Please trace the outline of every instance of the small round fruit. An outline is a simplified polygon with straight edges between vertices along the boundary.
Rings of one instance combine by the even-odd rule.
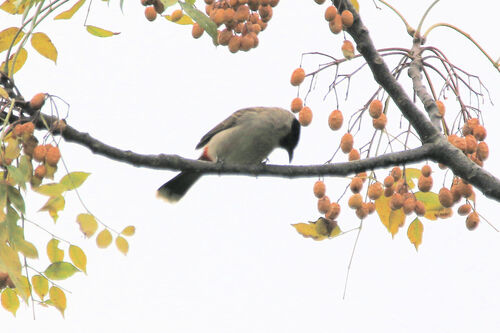
[[[353,138],[352,134],[348,133],[345,133],[341,139],[340,146],[341,150],[346,154],[347,154],[352,150],[353,146]]]
[[[150,6],[145,8],[145,15],[148,21],[154,21],[156,19],[157,15],[157,13],[154,7]]]
[[[415,210],[414,208],[415,213],[419,216],[424,216],[426,212],[426,209],[424,203],[421,201],[417,200],[415,204]]]
[[[481,141],[477,146],[476,150],[476,154],[477,158],[481,161],[484,161],[488,158],[489,154],[489,149],[487,144],[485,143],[487,142]]]
[[[334,19],[337,14],[337,8],[334,6],[329,6],[325,11],[325,20],[330,21],[334,20]]]
[[[402,171],[400,167],[399,166],[395,166],[391,171],[391,176],[393,177],[395,182],[396,182],[401,179],[402,175]]]
[[[303,107],[299,113],[299,122],[303,127],[308,126],[312,121],[313,116],[312,111],[309,107],[305,106],[306,107]]]
[[[443,207],[448,208],[452,206],[453,206],[454,202],[452,193],[451,192],[448,188],[444,187],[442,187],[439,192],[439,193],[438,197],[440,202]]]
[[[339,34],[342,30],[342,20],[341,15],[336,15],[333,20],[329,22],[329,27],[331,32],[335,34]]]
[[[231,53],[235,53],[239,51],[241,43],[241,37],[236,35],[232,37],[231,38],[228,45],[229,50]]]
[[[361,178],[357,177],[354,177],[351,182],[350,184],[350,188],[353,193],[359,193],[361,190],[363,186],[363,182]]]
[[[305,72],[303,68],[298,68],[293,71],[290,82],[291,82],[292,86],[298,86],[304,81],[305,77]]]
[[[322,4],[327,0],[314,0],[316,3],[321,5]]]
[[[160,1],[162,0],[155,0],[153,3],[154,8],[155,10],[158,14],[162,14],[164,12],[165,8],[164,4]]]
[[[349,161],[353,161],[361,159],[360,158],[360,154],[358,150],[353,148],[349,153],[348,158]]]
[[[24,130],[22,124],[18,124],[13,128],[12,132],[14,137],[21,137],[23,133]]]
[[[34,173],[35,177],[40,178],[44,178],[44,177],[46,174],[46,167],[44,165],[40,165],[36,167]]]
[[[404,201],[404,199],[402,195],[396,192],[396,193],[393,194],[389,203],[391,210],[397,210],[403,207]]]
[[[353,58],[355,54],[353,43],[347,40],[344,40],[343,44],[341,48],[343,54],[345,58],[349,60]]]
[[[56,166],[61,156],[59,149],[57,146],[52,146],[50,145],[47,150],[46,157],[45,155],[45,160],[47,163],[48,164],[52,166]]]
[[[291,111],[295,113],[299,112],[303,107],[303,102],[301,98],[297,97],[293,99],[291,103]]]
[[[464,204],[460,206],[457,211],[459,215],[463,216],[467,215],[471,212],[472,208],[470,204]]]
[[[384,196],[387,197],[391,197],[394,193],[394,186],[390,186],[392,187],[386,187],[384,190]]]
[[[376,206],[374,202],[368,202],[367,205],[368,209],[368,213],[371,214],[376,210]]]
[[[483,125],[478,125],[474,127],[472,133],[474,136],[478,141],[482,141],[486,138],[487,134],[486,130]]]
[[[340,205],[338,203],[334,202],[332,202],[329,209],[325,215],[326,218],[332,220],[336,219],[340,213],[341,209]]]
[[[394,184],[395,180],[393,176],[391,175],[387,176],[384,180],[384,186],[386,187],[390,187]]]
[[[424,192],[428,192],[431,190],[433,183],[433,178],[429,176],[430,177],[426,177],[422,175],[421,175],[418,180],[418,187],[420,191]]]
[[[429,177],[431,175],[432,171],[432,170],[430,166],[426,164],[427,165],[425,165],[421,168],[421,172],[424,177]]]
[[[466,226],[468,230],[474,230],[478,225],[480,221],[479,216],[477,212],[473,212],[469,214],[466,219]]]
[[[328,123],[329,127],[333,130],[337,130],[341,128],[343,123],[343,116],[341,111],[339,110],[335,110],[331,112],[328,119]]]
[[[352,12],[351,12],[348,10],[344,10],[341,15],[342,21],[343,26],[347,28],[351,27],[353,23],[354,19]]]
[[[380,117],[382,113],[383,109],[383,105],[381,101],[377,99],[375,99],[370,103],[369,108],[369,113],[371,117],[375,119]]]
[[[368,196],[371,200],[375,200],[379,198],[382,195],[383,191],[383,190],[382,186],[380,182],[376,182],[372,184],[371,184],[368,189]]]
[[[436,102],[435,100],[436,105],[441,116],[442,117],[444,117],[445,113],[445,107],[442,101],[437,100]]]
[[[316,181],[313,187],[313,191],[314,195],[318,198],[323,198],[321,197],[325,196],[326,190],[326,186],[323,181],[319,180],[317,181]]]
[[[465,138],[466,147],[465,151],[467,154],[471,154],[475,152],[478,144],[476,139],[473,135],[469,134],[470,135],[466,135]]]
[[[183,11],[180,9],[176,9],[178,10],[174,10],[171,15],[171,20],[172,22],[176,22],[180,20],[183,16]]]
[[[327,213],[330,208],[330,200],[328,196],[324,196],[318,199],[318,201],[317,208],[318,206],[318,211],[322,214],[323,214]]]
[[[197,39],[201,37],[203,35],[204,31],[204,30],[198,23],[194,23],[192,29],[192,34],[193,38]]]
[[[387,118],[385,114],[383,112],[379,117],[372,120],[373,127],[378,130],[383,130],[385,127],[387,123]]]
[[[348,206],[353,209],[357,209],[361,207],[363,202],[363,200],[361,194],[357,193],[352,195],[351,196],[348,201]]]
[[[38,162],[44,162],[47,151],[47,147],[43,145],[39,145],[34,148],[33,155],[34,160]]]
[[[29,137],[29,136],[33,135],[35,128],[35,126],[33,122],[27,122],[23,124],[22,125],[22,132],[23,136]]]
[[[356,210],[355,212],[357,217],[360,219],[364,219],[369,213],[369,207],[368,203],[362,203],[361,207],[357,209]]]
[[[37,93],[39,94],[34,95],[30,101],[29,104],[31,108],[31,109],[36,110],[40,109],[44,104],[45,100],[46,94],[42,93]]]

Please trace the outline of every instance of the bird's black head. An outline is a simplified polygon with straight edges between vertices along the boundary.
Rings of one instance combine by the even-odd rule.
[[[298,143],[300,135],[300,124],[297,119],[294,118],[292,122],[291,128],[287,135],[282,138],[279,143],[281,148],[282,147],[288,152],[289,156],[290,163],[293,157],[293,152]]]

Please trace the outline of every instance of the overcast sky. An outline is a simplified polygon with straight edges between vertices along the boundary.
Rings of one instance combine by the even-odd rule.
[[[499,332],[500,235],[484,222],[473,232],[467,231],[463,217],[424,222],[424,240],[417,253],[402,229],[393,240],[376,216],[370,216],[364,224],[351,269],[346,298],[342,299],[347,269],[356,234],[350,233],[335,239],[318,242],[300,236],[289,224],[317,219],[316,200],[311,192],[315,178],[291,180],[265,177],[205,176],[179,204],[171,205],[155,199],[155,190],[176,173],[138,168],[100,157],[77,145],[61,143],[62,155],[70,170],[92,172],[80,193],[87,207],[106,224],[117,230],[131,224],[137,226],[137,234],[130,239],[130,253],[125,257],[113,246],[105,250],[96,249],[95,239],[83,239],[74,218],[84,210],[73,193],[66,196],[67,206],[56,225],[43,213],[37,212],[44,200],[30,191],[27,195],[29,217],[61,237],[85,249],[88,258],[87,277],[82,272],[60,284],[70,291],[65,320],[56,310],[36,307],[36,322],[32,318],[31,307],[21,306],[15,320],[9,312],[0,311],[1,332],[145,332],[364,332]],[[160,18],[151,23],[144,18],[143,9],[138,0],[125,2],[123,15],[116,0],[109,5],[93,1],[88,23],[122,33],[103,40],[90,35],[83,29],[84,9],[69,22],[48,21],[38,28],[49,35],[59,51],[57,66],[29,50],[28,62],[16,77],[17,85],[26,98],[40,91],[58,96],[70,104],[68,123],[111,145],[141,153],[172,153],[194,158],[200,153],[193,149],[201,136],[232,112],[243,107],[259,105],[288,107],[297,90],[289,85],[290,73],[299,66],[302,52],[319,51],[339,57],[343,35],[333,36],[322,16],[326,5],[318,6],[312,1],[280,1],[266,31],[259,34],[260,46],[247,53],[230,54],[226,48],[215,48],[208,38],[192,39],[189,27],[178,26]],[[441,48],[451,60],[467,71],[479,75],[488,88],[495,106],[488,102],[482,105],[491,153],[485,167],[493,173],[500,168],[499,154],[495,144],[500,138],[494,126],[499,122],[500,76],[470,41],[443,27],[430,35],[427,43]],[[498,14],[500,7],[495,1],[459,1],[441,1],[429,15],[425,26],[442,21],[455,24],[474,36],[495,59],[500,53],[498,38]],[[324,74],[307,100],[315,113],[312,125],[303,129],[293,164],[322,164],[334,153],[343,132],[334,133],[327,128],[328,113],[337,106],[333,94],[323,100],[332,76]],[[411,41],[399,19],[385,7],[377,11],[372,1],[361,1],[361,15],[377,47],[411,47]],[[339,100],[346,115],[359,109],[377,89],[366,68],[352,82],[348,100]],[[430,2],[399,1],[394,3],[414,27]],[[31,263],[43,270],[47,263],[43,249],[50,236],[32,227],[25,232],[39,247],[43,259]],[[478,197],[478,210],[499,228],[498,203]],[[326,178],[327,194],[338,199],[349,180],[341,178]],[[357,226],[360,221],[345,207],[338,222],[344,230]],[[287,152],[278,150],[270,156],[270,163],[287,164]],[[305,58],[306,70],[313,70],[324,61],[321,57]],[[457,112],[451,97],[448,112]],[[400,122],[396,110],[391,111],[393,121]],[[6,15],[1,14],[2,29],[6,27]],[[349,63],[344,72],[357,68]],[[59,112],[67,112],[61,102]]]

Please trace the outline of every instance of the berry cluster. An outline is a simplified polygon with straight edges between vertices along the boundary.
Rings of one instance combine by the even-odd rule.
[[[146,17],[148,21],[154,21],[156,18],[158,13],[159,15],[164,12],[165,8],[164,4],[159,0],[140,0],[142,5],[146,7],[145,10],[145,17]],[[181,16],[178,18],[182,17],[182,11],[179,10]]]
[[[230,52],[235,53],[239,51],[247,51],[258,46],[259,40],[257,36],[261,31],[265,29],[273,14],[273,9],[279,2],[279,0],[205,0],[206,6],[206,13],[215,24],[219,27],[224,26],[218,32],[218,36],[217,41],[219,45],[228,46]],[[192,34],[194,38],[198,38],[204,33],[202,28],[196,22],[193,26]]]

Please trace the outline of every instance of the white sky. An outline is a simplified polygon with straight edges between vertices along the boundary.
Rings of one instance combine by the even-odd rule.
[[[74,194],[67,195],[68,206],[55,226],[44,213],[36,213],[44,200],[28,192],[29,217],[63,238],[84,248],[88,257],[88,277],[80,273],[60,284],[71,291],[64,321],[57,310],[36,307],[36,321],[32,320],[31,308],[22,305],[15,320],[7,311],[0,311],[1,332],[49,331],[54,332],[364,332],[499,332],[500,235],[483,222],[475,232],[467,232],[463,217],[424,223],[424,238],[418,254],[407,239],[405,227],[393,240],[374,215],[365,222],[350,275],[346,300],[341,300],[346,272],[356,233],[317,243],[298,235],[289,224],[318,218],[315,199],[311,192],[315,179],[282,179],[233,176],[205,176],[179,204],[171,205],[155,199],[155,190],[175,173],[134,167],[90,154],[88,150],[73,144],[62,144],[62,155],[70,169],[93,173],[79,192],[92,212],[108,225],[119,230],[132,223],[137,229],[126,258],[113,247],[99,251],[94,239],[84,240],[74,219],[83,210]],[[15,79],[26,98],[41,91],[59,96],[71,104],[68,123],[109,144],[142,153],[174,153],[189,157],[197,157],[194,147],[202,135],[230,113],[242,107],[258,105],[287,107],[297,91],[288,84],[291,71],[299,65],[301,53],[315,50],[339,56],[342,36],[332,36],[322,15],[325,8],[310,1],[281,1],[267,30],[259,35],[260,46],[250,52],[232,55],[224,48],[214,48],[208,38],[192,40],[189,29],[159,19],[151,24],[145,20],[139,0],[125,3],[123,16],[118,9],[118,1],[113,1],[109,9],[101,1],[94,2],[88,23],[121,32],[119,36],[102,40],[89,35],[83,27],[84,9],[70,22],[48,22],[38,28],[48,34],[60,52],[57,67],[31,50],[26,66]],[[428,17],[427,24],[442,21],[458,25],[476,38],[496,58],[500,53],[498,41],[498,13],[500,6],[495,1],[475,1],[441,1]],[[329,112],[336,106],[332,95],[323,101],[329,80],[320,80],[309,101],[314,113],[313,125],[302,130],[302,139],[295,153],[294,164],[322,164],[335,149],[342,132],[332,133],[326,125]],[[500,81],[498,73],[467,40],[444,28],[431,35],[427,44],[437,46],[467,71],[480,75],[498,106]],[[363,18],[378,48],[396,46],[409,48],[412,44],[398,18],[386,8],[378,12],[371,1],[360,1]],[[349,101],[339,101],[347,114],[360,108],[377,88],[365,71],[352,82]],[[491,156],[485,167],[494,173],[500,162],[495,144],[500,138],[494,126],[500,119],[495,108],[486,102],[483,115],[487,126]],[[426,7],[414,1],[398,1],[396,5],[414,26]],[[481,198],[477,208],[498,227],[498,203]],[[327,178],[327,193],[336,199],[343,192],[347,179]],[[339,225],[346,230],[359,223],[351,212],[344,208]],[[50,237],[33,228],[27,231],[27,239],[36,239],[41,250]],[[278,151],[270,157],[271,163],[287,163],[286,151]],[[31,263],[43,270],[46,260],[42,250],[43,260]],[[313,58],[305,69],[313,70],[319,62]],[[451,100],[447,112],[454,112]]]

